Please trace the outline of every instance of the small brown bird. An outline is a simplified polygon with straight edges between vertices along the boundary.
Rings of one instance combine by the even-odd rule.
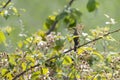
[[[72,28],[74,29],[73,37],[74,36],[73,40],[74,42],[74,51],[78,50],[77,49],[77,47],[79,43],[79,38],[78,33],[76,28]]]

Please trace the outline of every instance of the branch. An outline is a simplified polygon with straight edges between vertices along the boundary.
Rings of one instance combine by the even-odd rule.
[[[118,30],[115,30],[103,35],[103,37],[99,37],[92,40],[83,44],[78,46],[77,48],[79,48],[91,43],[101,39],[104,37],[109,36],[107,35],[112,34],[120,31],[120,29],[116,29]],[[65,53],[67,53],[75,49],[73,48],[69,50],[64,52]]]
[[[29,68],[26,70],[22,72],[15,76],[12,80],[15,80],[21,76],[25,74],[25,73],[33,68],[40,66],[40,64],[36,64],[38,65],[33,66],[30,68]],[[96,41],[102,39],[102,37],[98,37],[98,38],[92,40],[83,44],[78,46],[77,48],[79,48],[91,43]],[[118,30],[115,30],[103,35],[103,37],[108,36],[110,34],[112,34],[120,31],[120,29],[116,29]],[[45,62],[47,62],[53,59],[60,57],[61,56],[56,56],[58,55],[54,56],[46,60]],[[75,49],[73,48],[67,51],[63,52],[64,54],[69,52]]]
[[[58,22],[58,20],[56,20],[53,24],[49,30],[46,34],[47,35],[48,35],[54,30],[56,25]]]
[[[8,0],[4,6],[2,8],[0,12],[2,12],[3,9],[7,7],[7,6],[11,1],[12,0]]]
[[[68,4],[65,9],[68,9],[72,4],[75,0],[71,0]]]
[[[31,67],[26,70],[15,76],[12,80],[16,80],[18,78],[22,75],[29,71],[30,70],[34,68],[39,66],[41,64],[37,64],[37,65]]]
[[[48,35],[49,34],[55,29],[56,25],[60,20],[60,19],[62,19],[61,17],[59,20],[55,20],[54,22],[47,33],[45,34]],[[59,15],[63,13],[65,9],[66,11],[72,4],[75,0],[70,0],[70,2],[68,4]]]

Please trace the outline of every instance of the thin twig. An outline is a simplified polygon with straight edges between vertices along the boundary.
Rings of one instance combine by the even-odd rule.
[[[18,78],[22,75],[26,73],[28,71],[34,68],[39,66],[41,64],[37,64],[37,65],[31,67],[22,72],[14,77],[12,80],[16,80]]]
[[[58,22],[58,20],[56,20],[53,24],[49,30],[46,34],[47,35],[48,35],[54,30],[56,25]]]
[[[40,66],[40,64],[36,64],[38,65],[33,66],[30,68],[29,68],[26,70],[22,72],[15,76],[12,80],[15,80],[24,74],[28,71],[32,69],[33,68]],[[91,41],[90,41],[78,46],[77,48],[79,48],[89,44],[98,40],[102,39],[102,37],[97,37],[99,38],[94,39]],[[103,35],[103,37],[108,36],[110,34],[112,34],[120,31],[120,29],[116,29],[118,30],[115,30]],[[53,59],[60,57],[61,56],[56,56],[52,57],[46,60],[45,62],[47,62]],[[64,54],[69,52],[75,49],[73,48],[67,51],[63,52]]]
[[[7,7],[7,6],[11,1],[12,0],[8,0],[4,6],[2,8],[0,12],[2,12],[3,9]]]
[[[68,4],[65,9],[68,9],[72,4],[75,0],[71,0]]]
[[[11,1],[12,0],[8,0],[4,6],[1,8],[6,8],[6,7]]]
[[[115,30],[103,35],[103,37],[99,37],[92,40],[83,44],[78,46],[77,48],[79,48],[91,43],[101,39],[104,37],[109,36],[107,35],[112,34],[120,31],[120,29],[116,29],[118,30]],[[73,48],[69,50],[64,52],[65,53],[67,53],[75,49]]]
[[[55,28],[57,23],[61,20],[61,17],[58,21],[57,18],[52,25],[49,30],[46,34],[47,35],[51,33]],[[68,4],[59,15],[63,13],[65,9],[66,11],[72,4],[75,0],[70,0],[70,2]]]

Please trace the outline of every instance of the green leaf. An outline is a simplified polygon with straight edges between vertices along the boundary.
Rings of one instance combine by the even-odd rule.
[[[73,63],[72,58],[69,56],[64,56],[64,59],[62,64],[65,65],[69,65]]]
[[[54,22],[53,17],[51,18],[52,17],[48,17],[45,22],[44,25],[45,30],[46,29],[50,29],[50,28]]]
[[[62,77],[63,73],[64,72],[60,69],[62,68],[57,68],[56,70],[58,79],[60,77]]]
[[[15,57],[13,56],[9,56],[9,63],[13,65],[17,65],[16,60],[15,62]]]
[[[5,29],[5,30],[8,35],[12,32],[13,28],[11,26],[7,26]]]
[[[18,15],[18,11],[14,6],[12,9],[14,14]]]
[[[48,69],[49,68],[43,67],[45,68],[42,68],[41,72],[44,76],[45,75],[49,72]]]
[[[68,13],[64,11],[63,12],[58,15],[57,15],[56,19],[57,21],[63,18],[68,15]]]
[[[56,44],[55,48],[56,50],[60,50],[64,45],[64,41],[66,41],[64,39],[60,39],[55,41]]]
[[[13,78],[12,74],[10,73],[9,73],[5,76],[9,79],[6,80],[12,80]]]
[[[79,55],[85,52],[85,48],[83,47],[79,48],[78,49],[78,55]]]
[[[37,71],[33,73],[31,79],[33,80],[37,80],[38,77],[39,79],[40,71]]]
[[[33,57],[29,55],[25,57],[27,58],[26,59],[31,62],[34,63],[35,63],[35,61],[34,57]]]
[[[81,21],[81,17],[82,15],[81,11],[75,8],[73,8],[72,11],[72,13],[78,23],[82,22]]]
[[[71,15],[67,15],[64,19],[64,23],[68,26],[67,27],[71,28],[76,26],[77,21],[76,17],[72,14],[69,14]]]
[[[89,0],[87,4],[87,8],[89,12],[90,12],[94,11],[97,7],[97,2],[94,0]]]
[[[75,74],[74,76],[75,72],[73,71],[71,72],[70,72],[68,76],[71,78],[69,79],[74,79],[75,78]]]
[[[69,28],[75,27],[78,22],[81,22],[81,17],[82,13],[77,9],[73,8],[69,8],[71,9],[66,13],[68,13],[64,18],[63,20],[64,22],[67,26]]]
[[[97,80],[101,80],[102,79],[101,76],[97,76]]]
[[[1,70],[1,72],[2,76],[6,74],[8,70],[4,68]]]
[[[96,55],[102,60],[104,59],[102,55],[98,52],[97,51],[93,51],[93,54]]]
[[[21,41],[18,42],[18,47],[21,48],[23,47],[23,42]]]
[[[72,69],[68,75],[68,76],[70,79],[71,80],[80,79],[80,75],[76,69],[74,68],[72,68]]]
[[[74,15],[74,16],[79,17],[81,17],[82,14],[78,9],[74,8],[73,7],[72,11]]]
[[[26,63],[24,61],[21,65],[21,66],[24,72],[25,69],[26,71]]]
[[[0,43],[4,43],[6,40],[6,38],[3,32],[0,30]]]

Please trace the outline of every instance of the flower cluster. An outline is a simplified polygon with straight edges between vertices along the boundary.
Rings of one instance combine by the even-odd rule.
[[[45,36],[45,40],[43,40],[41,39],[38,43],[38,48],[43,50],[47,50],[52,48],[56,46],[56,41],[62,39],[64,39],[62,35],[61,37],[61,33],[59,33],[55,34],[55,32],[51,32],[50,34]]]
[[[108,18],[110,21],[105,22],[105,24],[113,24],[113,25],[117,23],[115,20],[116,19],[111,18],[109,15],[105,14],[104,14],[106,18]]]

